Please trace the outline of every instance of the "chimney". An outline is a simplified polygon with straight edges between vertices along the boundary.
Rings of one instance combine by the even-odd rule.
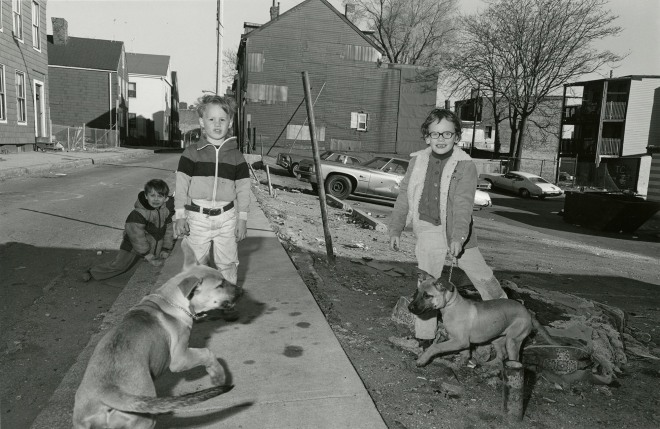
[[[68,41],[68,24],[65,19],[61,18],[52,17],[53,41],[54,45],[66,45]]]
[[[349,21],[353,22],[353,17],[355,10],[355,4],[351,3],[346,3],[345,6],[345,16]]]
[[[275,0],[273,0],[273,5],[270,9],[270,14],[271,20],[273,20],[279,16],[280,3],[278,2],[276,7],[275,2]]]

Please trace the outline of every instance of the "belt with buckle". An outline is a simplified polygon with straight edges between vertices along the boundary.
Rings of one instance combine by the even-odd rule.
[[[231,202],[225,206],[221,208],[216,208],[214,209],[201,207],[193,203],[184,206],[185,209],[189,211],[198,212],[207,215],[212,216],[216,216],[221,214],[233,208],[234,206],[234,202]]]

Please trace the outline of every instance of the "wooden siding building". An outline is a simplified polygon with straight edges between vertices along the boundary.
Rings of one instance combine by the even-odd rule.
[[[76,127],[85,126],[91,128],[106,130],[113,130],[117,132],[119,143],[124,144],[127,138],[128,100],[128,72],[123,42],[97,39],[70,37],[68,33],[68,22],[61,18],[52,18],[53,35],[48,37],[48,65],[50,80],[50,97],[52,121],[53,125]]]
[[[271,7],[271,20],[264,25],[244,24],[246,32],[242,37],[238,53],[238,72],[234,87],[239,105],[239,115],[236,126],[241,141],[251,140],[253,148],[264,147],[264,153],[275,154],[285,150],[300,153],[309,152],[311,148],[302,76],[303,71],[308,72],[313,100],[318,143],[321,150],[344,150],[365,153],[396,153],[406,155],[424,146],[419,128],[429,110],[435,106],[437,76],[422,68],[382,63],[381,53],[373,42],[346,17],[325,0],[306,0],[279,16],[279,6]]]
[[[48,60],[46,37],[46,18],[47,0],[23,0],[7,1],[1,0],[0,5],[0,152],[15,152],[32,151],[38,142],[50,142],[50,137]]]
[[[565,84],[561,118],[561,136],[558,152],[558,160],[568,159],[574,161],[576,168],[576,184],[610,190],[630,191],[646,196],[648,191],[651,166],[650,147],[660,145],[660,76],[633,75],[621,77]]]

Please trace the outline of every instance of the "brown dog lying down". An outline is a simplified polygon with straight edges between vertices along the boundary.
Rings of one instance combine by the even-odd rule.
[[[430,310],[439,310],[442,315],[442,320],[449,337],[447,341],[432,344],[419,356],[416,362],[417,366],[426,366],[436,355],[468,349],[473,344],[487,343],[492,340],[499,359],[518,360],[521,344],[534,328],[539,329],[540,325],[525,307],[517,301],[508,299],[497,299],[479,302],[472,301],[462,297],[451,283],[435,278],[429,274],[420,270],[418,281],[418,287],[413,300],[408,307],[411,313],[418,315]]]
[[[209,267],[198,265],[185,239],[182,245],[184,253],[184,266],[182,272],[172,278],[130,310],[119,324],[108,332],[97,344],[76,394],[73,415],[73,425],[75,429],[110,428],[153,428],[155,424],[154,414],[166,413],[201,402],[231,390],[233,386],[225,384],[225,371],[209,348],[188,348],[190,333],[196,314],[219,308],[226,309],[232,308],[236,300],[242,293],[242,289],[226,281],[218,271]],[[215,387],[175,397],[157,397],[153,380],[164,372],[167,367],[173,372],[181,372],[204,364]]]

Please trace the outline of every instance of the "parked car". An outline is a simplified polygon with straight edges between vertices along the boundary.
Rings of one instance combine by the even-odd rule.
[[[379,198],[389,200],[396,200],[399,192],[399,187],[409,165],[409,160],[404,158],[379,156],[361,165],[352,165],[333,163],[322,163],[322,174],[326,193],[340,199],[344,199],[351,195],[355,195]],[[310,182],[313,190],[317,191],[318,187],[314,164],[301,162],[299,169],[300,180]],[[475,208],[488,207],[492,205],[490,197],[487,193],[477,189],[475,196]],[[477,188],[489,189],[491,184],[485,181],[481,181]]]
[[[513,192],[524,198],[535,196],[541,199],[554,196],[561,196],[563,193],[562,189],[556,186],[539,176],[529,173],[518,171],[512,171],[505,174],[482,173],[479,177],[491,183],[493,188],[501,189],[507,191]]]
[[[313,165],[314,161],[310,158],[305,156],[295,155],[281,153],[278,154],[276,164],[288,170],[291,175],[299,179],[300,179],[299,168],[300,163],[304,162]],[[320,155],[321,161],[333,162],[337,162],[345,164],[360,164],[363,160],[353,155],[350,155],[342,152],[334,151],[326,151]]]
[[[397,197],[400,183],[404,176],[410,162],[406,159],[380,156],[373,159],[363,164],[334,163],[322,162],[322,175],[326,193],[343,200],[352,194],[371,197],[375,197],[393,200]],[[300,180],[310,182],[313,190],[317,190],[318,186],[314,163],[310,161],[301,162],[299,168]]]
[[[480,210],[481,208],[492,207],[492,201],[489,194],[479,189],[477,189],[475,193],[473,210]]]

